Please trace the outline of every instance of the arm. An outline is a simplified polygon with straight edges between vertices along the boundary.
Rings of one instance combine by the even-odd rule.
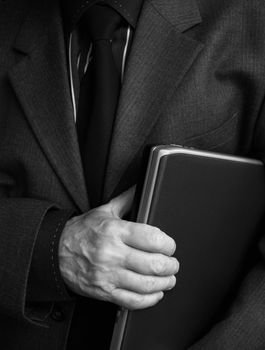
[[[28,305],[32,303],[62,301],[67,300],[69,297],[59,271],[58,258],[58,246],[60,237],[66,223],[75,212],[72,210],[59,210],[54,208],[50,208],[43,219],[37,235],[31,262],[28,280],[26,300]]]
[[[27,312],[26,298],[29,273],[32,257],[37,236],[48,212],[52,208],[56,206],[46,201],[23,198],[8,198],[0,197],[0,224],[1,228],[0,241],[0,278],[1,282],[0,287],[0,313],[9,315],[10,317],[26,321],[31,321],[31,317]]]
[[[54,301],[71,299],[65,289],[65,285],[58,274],[59,285],[54,277],[54,270],[50,260],[53,255],[56,265],[58,251],[56,246],[51,246],[55,239],[58,245],[60,239],[60,269],[63,275],[65,283],[76,293],[105,300],[109,300],[130,307],[143,307],[156,303],[161,297],[161,290],[174,287],[175,279],[172,274],[177,272],[178,266],[176,259],[169,257],[174,251],[174,242],[158,230],[152,235],[153,229],[143,227],[133,223],[127,223],[118,217],[123,214],[124,206],[129,210],[127,196],[123,197],[90,212],[68,220],[72,212],[59,208],[53,203],[43,200],[27,198],[11,198],[8,189],[12,184],[7,177],[0,173],[0,225],[1,229],[0,240],[0,313],[24,322],[31,322],[45,326],[45,322],[41,322],[49,312]],[[141,235],[149,232],[148,238],[153,238],[156,232],[159,236],[156,245],[153,250],[169,252],[165,255],[157,253],[153,255],[143,252],[143,259],[149,260],[143,262],[145,273],[133,280],[133,286],[126,285],[122,288],[116,288],[117,293],[112,294],[109,289],[110,279],[117,275],[118,269],[126,278],[131,272],[120,268],[119,263],[124,263],[126,257],[132,257],[134,261],[128,260],[132,267],[138,262],[132,254],[129,245],[141,244]],[[106,261],[110,261],[110,257],[105,248],[110,243],[108,238],[113,237],[117,232],[117,238],[115,242],[119,241],[124,249],[120,251],[124,259],[116,260],[117,246],[112,246],[114,254],[111,260],[115,266],[111,273],[95,279],[98,274],[89,274],[89,270],[93,264],[88,258],[89,252],[94,251],[94,256],[97,262],[101,261],[103,269]],[[82,265],[77,264],[83,260],[87,269],[84,280],[90,284],[89,289],[83,288],[78,277],[82,276]],[[46,280],[51,282],[46,285],[45,293],[39,296],[35,289],[40,281],[42,290]],[[162,275],[159,281],[146,276],[149,270],[156,269],[151,275]],[[105,222],[103,233],[98,225],[98,221]],[[121,242],[122,232],[128,239],[126,244]],[[130,289],[135,289],[144,289],[144,293],[135,293]],[[82,242],[87,242],[87,249],[83,249]],[[102,288],[94,288],[95,283],[101,284]],[[142,286],[142,280],[147,281],[147,287]],[[136,241],[132,238],[132,233],[136,234]],[[84,238],[80,241],[80,232]],[[101,232],[103,239],[99,240]],[[41,276],[37,271],[42,270]],[[56,270],[59,274],[59,265]],[[143,267],[138,265],[137,269]],[[117,283],[124,281],[120,279]],[[130,297],[137,294],[135,298]]]
[[[0,314],[5,315],[23,322],[33,322],[44,319],[51,309],[52,303],[59,297],[64,300],[70,299],[66,292],[62,297],[61,290],[65,286],[62,282],[59,289],[56,285],[53,272],[50,268],[52,266],[48,263],[51,259],[50,249],[52,240],[51,232],[55,232],[56,227],[61,220],[69,215],[69,210],[63,210],[50,201],[14,196],[13,189],[15,185],[13,178],[8,175],[4,172],[0,170],[0,281]],[[41,237],[45,237],[49,253],[41,263],[44,268],[40,281],[43,288],[43,276],[51,276],[50,282],[46,287],[46,291],[53,297],[48,299],[49,303],[43,303],[41,308],[33,304],[30,293],[31,281],[35,281],[33,260],[37,258],[37,247]]]

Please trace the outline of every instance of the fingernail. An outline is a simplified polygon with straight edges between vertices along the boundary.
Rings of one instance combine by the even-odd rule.
[[[162,291],[160,294],[160,299],[158,300],[160,300],[164,297],[164,293]]]
[[[176,251],[177,245],[176,247],[176,243],[172,238],[172,243],[173,245],[172,250],[172,254],[173,256]]]
[[[176,277],[174,276],[172,276],[170,280],[169,287],[165,290],[169,290],[173,289],[176,283]]]
[[[180,272],[179,271],[180,265],[178,260],[176,258],[175,264],[176,262],[176,273]]]

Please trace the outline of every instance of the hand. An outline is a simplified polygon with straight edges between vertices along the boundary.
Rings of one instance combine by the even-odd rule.
[[[134,187],[107,203],[80,216],[73,218],[67,222],[61,237],[59,245],[59,264],[61,273],[67,286],[73,291],[81,295],[111,302],[130,309],[137,309],[149,307],[157,303],[163,296],[163,291],[171,289],[175,286],[176,280],[174,274],[178,273],[179,263],[173,256],[176,246],[174,240],[157,228],[144,224],[130,222],[121,219],[131,208],[134,195]]]

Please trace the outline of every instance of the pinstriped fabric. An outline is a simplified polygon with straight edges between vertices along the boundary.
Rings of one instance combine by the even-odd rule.
[[[56,14],[57,22],[53,24],[57,34],[55,37],[52,33],[46,34],[45,38],[39,42],[39,46],[34,46],[36,38],[32,37],[34,44],[31,48],[31,61],[26,58],[19,63],[11,72],[10,77],[15,91],[29,121],[36,134],[41,146],[49,159],[55,172],[58,174],[64,185],[71,195],[78,207],[83,210],[88,209],[88,200],[77,139],[73,117],[73,112],[71,101],[67,71],[66,53],[62,28],[62,23],[58,20],[59,16],[58,9],[54,3],[52,11]],[[48,100],[43,98],[43,91],[47,92],[49,96]],[[20,46],[24,45],[25,43],[20,42]],[[33,18],[37,22],[39,18]],[[56,76],[52,72],[56,70]],[[34,24],[33,19],[30,25]],[[27,89],[29,85],[32,89]]]
[[[178,0],[170,0],[167,7],[164,6],[164,0],[156,0],[152,2],[154,6],[161,15],[165,18],[174,26],[176,26],[179,31],[183,31],[192,26],[198,24],[201,20],[200,12],[197,6],[196,0],[184,0],[186,1]]]
[[[186,37],[179,32],[167,21],[159,14],[151,4],[145,3],[137,28],[130,56],[128,60],[124,82],[121,92],[117,115],[115,123],[110,152],[109,167],[108,166],[105,188],[105,194],[106,198],[110,196],[111,192],[117,184],[120,177],[143,143],[167,102],[167,100],[171,95],[173,90],[181,80],[202,48],[201,43]]]

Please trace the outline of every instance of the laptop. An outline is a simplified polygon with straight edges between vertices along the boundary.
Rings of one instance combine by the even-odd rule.
[[[175,145],[162,145],[152,147],[137,212],[137,222],[150,224],[159,228],[175,239],[177,246],[175,254],[180,263],[180,267],[175,288],[165,293],[164,298],[156,305],[148,309],[132,311],[122,309],[118,312],[113,334],[110,350],[183,350],[188,348],[208,330],[235,286],[247,261],[250,248],[258,238],[265,207],[265,175],[263,163],[259,160],[198,150]]]

